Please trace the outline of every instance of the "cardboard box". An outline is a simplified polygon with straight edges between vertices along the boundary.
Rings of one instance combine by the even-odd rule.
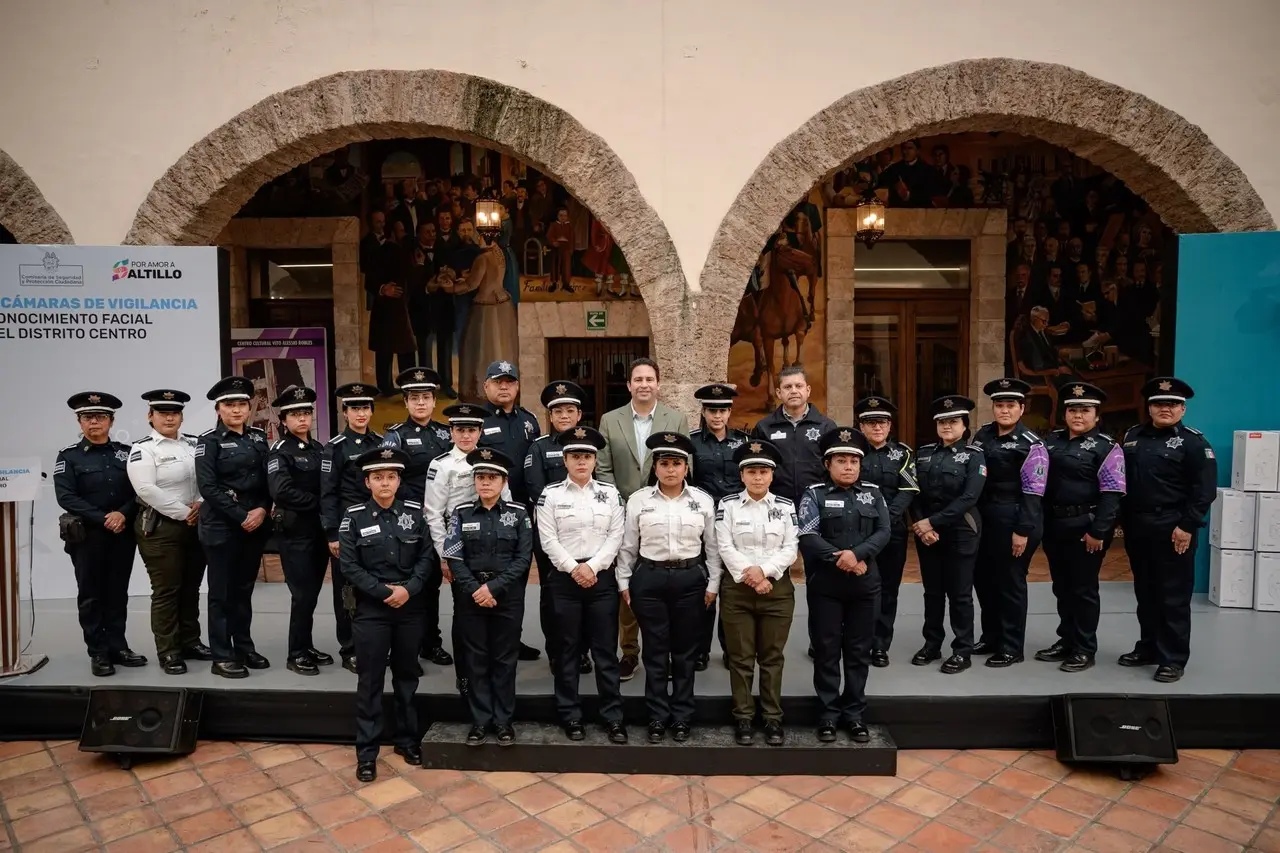
[[[1210,545],[1219,548],[1243,550],[1253,550],[1255,541],[1256,501],[1258,494],[1219,487],[1210,511]]]
[[[1255,554],[1251,551],[1212,548],[1210,558],[1209,602],[1224,608],[1252,608],[1254,599],[1255,571]]]
[[[1280,553],[1257,553],[1255,560],[1255,582],[1254,609],[1260,611],[1280,611]]]
[[[1274,492],[1280,488],[1280,431],[1241,431],[1234,432],[1231,487],[1238,490],[1260,492]]]
[[[1280,552],[1280,494],[1272,493],[1259,493],[1255,495],[1257,506],[1255,528],[1255,551],[1270,552]]]

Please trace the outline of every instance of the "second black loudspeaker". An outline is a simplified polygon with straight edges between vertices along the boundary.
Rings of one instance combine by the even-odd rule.
[[[196,747],[203,694],[183,688],[95,688],[90,691],[89,703],[79,746],[81,751],[113,754],[123,758],[130,755],[184,755],[193,752]]]
[[[1059,761],[1114,763],[1130,765],[1151,765],[1177,763],[1178,757],[1167,701],[1161,697],[1114,695],[1064,695],[1057,698],[1052,706],[1058,757]]]

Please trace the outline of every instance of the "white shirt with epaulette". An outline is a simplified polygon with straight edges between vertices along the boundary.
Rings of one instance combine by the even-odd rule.
[[[612,566],[622,543],[625,525],[625,508],[616,486],[593,479],[581,487],[567,479],[546,487],[539,499],[536,509],[536,520],[541,546],[559,572],[572,572],[581,560],[587,563],[596,575]]]
[[[716,539],[724,566],[736,583],[741,583],[748,567],[759,566],[769,580],[779,580],[788,572],[798,553],[798,523],[795,505],[787,498],[768,493],[760,500],[754,500],[744,491],[721,499],[716,515]]]
[[[434,459],[429,465],[426,477],[424,500],[424,512],[432,540],[438,553],[442,553],[451,515],[461,504],[477,499],[470,465],[466,461],[467,452],[455,447]],[[504,485],[501,498],[510,502],[511,494],[508,485]]]
[[[627,503],[625,533],[618,557],[616,573],[620,590],[628,590],[630,578],[640,558],[658,562],[666,562],[693,559],[705,551],[708,576],[707,591],[717,593],[723,566],[716,542],[714,501],[708,493],[687,483],[681,494],[675,498],[665,496],[658,485],[648,486],[633,493]]]
[[[134,443],[130,451],[126,468],[129,479],[140,502],[175,521],[185,521],[191,510],[191,505],[201,501],[194,466],[197,437],[180,433],[177,439],[169,439],[153,429],[149,435]]]

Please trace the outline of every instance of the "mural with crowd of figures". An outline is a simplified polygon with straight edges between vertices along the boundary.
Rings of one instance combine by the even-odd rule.
[[[775,406],[772,377],[786,364],[801,364],[808,370],[815,391],[811,402],[822,409],[826,339],[823,255],[827,238],[823,226],[829,208],[853,207],[872,193],[886,203],[890,218],[895,208],[1005,208],[1008,212],[1006,267],[1006,370],[1035,386],[1027,423],[1039,429],[1057,425],[1057,386],[1078,377],[1101,386],[1110,396],[1101,414],[1108,429],[1118,433],[1141,419],[1140,385],[1172,360],[1160,337],[1161,297],[1166,283],[1176,279],[1165,270],[1174,242],[1172,231],[1114,175],[1041,140],[1005,133],[962,133],[911,140],[841,169],[816,187],[787,216],[765,246],[746,286],[734,330],[727,375],[741,393],[734,415],[735,425],[750,425]]]

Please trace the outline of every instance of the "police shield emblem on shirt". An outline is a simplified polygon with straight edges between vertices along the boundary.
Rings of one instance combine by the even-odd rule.
[[[128,457],[127,451],[123,450],[118,450],[115,454],[115,458],[119,461],[127,461]]]
[[[399,527],[404,530],[412,530],[414,525],[414,520],[413,516],[406,512],[399,515],[397,521]]]
[[[890,460],[897,461],[901,459],[904,455],[902,450],[895,447],[889,451],[887,455]]]
[[[970,457],[970,454],[966,452],[959,452],[961,453],[956,453],[954,457],[956,461],[963,464],[967,462]]]
[[[1178,436],[1170,437],[1166,442],[1166,447],[1170,449],[1177,449],[1182,445],[1184,441],[1182,437]]]
[[[1081,443],[1081,448],[1085,450],[1091,450],[1098,444],[1094,438],[1090,437]]]
[[[815,441],[819,439],[820,435],[820,430],[814,426],[806,430],[805,436],[808,440]]]
[[[874,499],[873,493],[868,492],[860,492],[856,498],[857,502],[867,505],[873,504]]]
[[[499,520],[505,526],[514,527],[517,519],[516,513],[508,511],[500,515]]]

